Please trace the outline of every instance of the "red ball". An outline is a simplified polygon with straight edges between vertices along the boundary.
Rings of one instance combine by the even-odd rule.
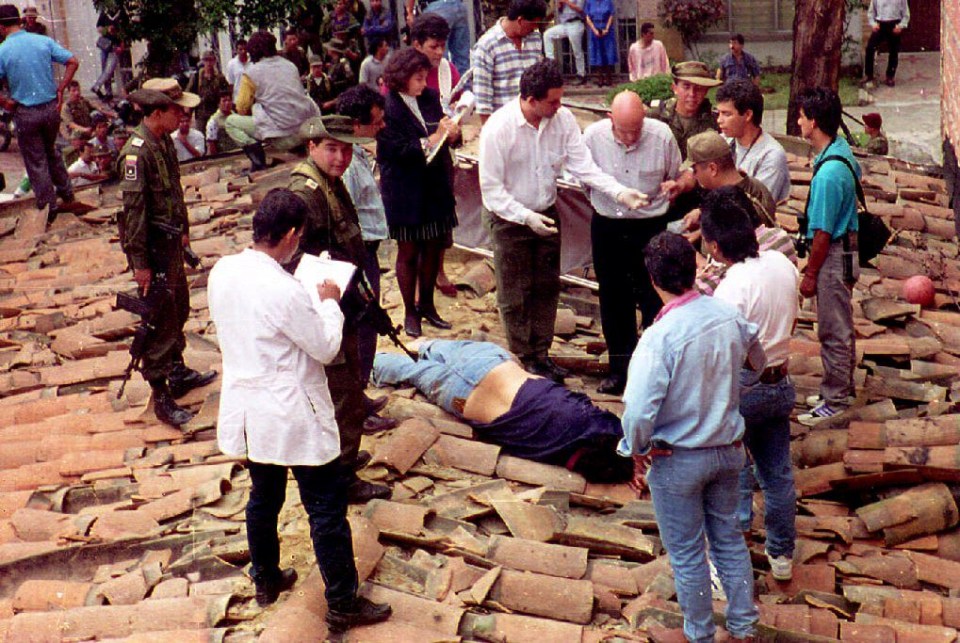
[[[908,278],[904,283],[902,287],[902,297],[911,304],[918,304],[924,307],[929,307],[933,305],[935,300],[935,288],[933,282],[929,277],[922,275],[919,275]]]

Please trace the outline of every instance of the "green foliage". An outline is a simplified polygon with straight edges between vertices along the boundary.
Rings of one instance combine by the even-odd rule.
[[[607,95],[607,102],[610,103],[615,95],[621,91],[628,90],[637,93],[646,104],[658,99],[663,100],[671,98],[673,94],[671,87],[673,82],[671,74],[659,74],[630,83],[622,84],[615,87],[610,90]]]
[[[660,0],[659,9],[659,16],[662,20],[665,27],[676,29],[679,33],[684,44],[687,48],[693,50],[707,28],[717,23],[727,15],[727,8],[725,0]]]

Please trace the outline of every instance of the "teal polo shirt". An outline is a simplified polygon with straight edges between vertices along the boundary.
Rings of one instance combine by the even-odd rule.
[[[11,96],[18,104],[29,107],[49,103],[57,98],[57,85],[54,79],[52,66],[53,62],[64,64],[73,57],[72,53],[50,38],[20,30],[8,36],[0,46],[0,78],[8,81]]]
[[[858,221],[856,187],[854,178],[845,164],[837,160],[823,161],[828,156],[835,155],[844,157],[851,163],[859,180],[861,169],[845,139],[838,137],[819,154],[814,159],[815,175],[810,187],[807,210],[808,224],[807,236],[811,240],[818,229],[829,233],[834,241],[849,232],[858,231]]]

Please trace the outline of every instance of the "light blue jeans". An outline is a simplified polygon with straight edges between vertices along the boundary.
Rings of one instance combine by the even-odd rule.
[[[415,362],[408,355],[397,353],[378,353],[374,360],[372,379],[375,386],[403,384],[413,385],[433,403],[458,417],[462,417],[463,403],[478,384],[493,368],[513,359],[510,353],[493,343],[462,340],[435,340],[419,346],[420,360]]]
[[[470,52],[471,42],[469,24],[466,9],[462,0],[433,0],[424,8],[424,13],[432,12],[438,14],[446,20],[450,28],[450,33],[447,40],[448,54],[461,76],[470,68]]]
[[[752,521],[752,497],[756,478],[764,494],[766,541],[766,551],[773,556],[793,556],[796,537],[796,497],[793,470],[790,455],[790,415],[796,400],[794,387],[789,376],[775,384],[755,384],[741,391],[740,411],[745,421],[744,442],[753,458],[753,465],[747,465],[740,473],[740,498],[738,515],[742,531],[749,531]]]
[[[733,637],[746,637],[754,634],[758,611],[753,601],[753,576],[750,557],[736,516],[738,477],[745,464],[745,452],[742,445],[698,449],[675,449],[671,456],[655,456],[646,479],[650,489],[662,541],[667,550],[674,575],[677,594],[684,618],[684,634],[689,641],[696,643],[713,642],[716,628],[713,618],[711,583],[706,551],[707,539],[712,557],[727,596],[727,629]]]
[[[585,28],[583,20],[574,20],[568,22],[554,25],[547,29],[543,34],[545,54],[548,59],[557,60],[558,54],[559,41],[565,38],[569,40],[572,54],[574,58],[577,75],[582,78],[586,75],[586,69],[583,37]]]

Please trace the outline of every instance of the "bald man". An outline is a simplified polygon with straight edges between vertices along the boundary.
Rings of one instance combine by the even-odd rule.
[[[610,357],[610,374],[600,385],[598,392],[620,395],[624,389],[629,361],[638,340],[636,310],[640,308],[644,329],[652,324],[663,303],[654,290],[643,261],[642,250],[653,237],[666,229],[669,202],[662,184],[676,179],[681,161],[680,149],[669,126],[652,118],[647,119],[644,104],[636,93],[623,90],[612,101],[608,118],[590,125],[584,133],[585,142],[598,166],[624,185],[650,195],[650,204],[630,211],[599,191],[586,187],[594,211],[591,226],[594,267],[599,286],[601,322]]]

